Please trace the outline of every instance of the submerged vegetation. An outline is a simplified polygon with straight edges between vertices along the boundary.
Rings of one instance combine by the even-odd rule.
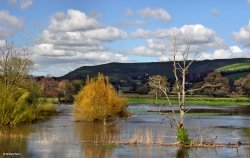
[[[105,80],[104,75],[100,74],[95,78],[88,79],[86,84],[79,93],[76,98],[74,105],[74,115],[76,120],[95,121],[104,121],[110,120],[117,117],[123,117],[127,115],[126,108],[127,103],[126,99],[122,98],[118,95],[113,87],[108,81],[108,79]]]

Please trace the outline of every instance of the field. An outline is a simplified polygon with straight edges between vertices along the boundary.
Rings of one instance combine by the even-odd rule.
[[[196,96],[187,96],[186,103],[186,104],[195,105],[218,105],[237,106],[241,106],[250,105],[250,99],[246,97],[237,97],[221,98],[217,98],[205,96],[198,95]],[[131,104],[147,104],[164,105],[168,105],[168,102],[166,98],[162,98],[156,99],[148,97],[150,96],[142,95],[138,95],[135,97],[129,96],[128,99],[128,103]],[[177,99],[172,96],[170,98],[171,103],[173,104],[177,104]]]
[[[216,69],[216,71],[235,71],[245,69],[249,69],[250,67],[250,62],[245,62],[243,63],[238,63],[230,65],[229,65]]]

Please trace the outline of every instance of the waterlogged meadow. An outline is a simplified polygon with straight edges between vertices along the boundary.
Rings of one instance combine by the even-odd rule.
[[[143,105],[131,105],[126,109],[133,114],[129,119],[121,119],[109,122],[105,125],[101,122],[75,122],[73,115],[73,105],[58,105],[57,110],[59,114],[46,121],[36,123],[32,125],[19,126],[19,128],[1,129],[0,139],[1,149],[0,153],[13,153],[23,157],[32,157],[36,158],[41,157],[82,157],[86,158],[111,157],[176,157],[180,158],[187,157],[250,157],[250,146],[245,144],[250,144],[249,129],[244,127],[250,127],[250,118],[249,113],[241,113],[250,109],[247,107],[235,109],[233,113],[229,110],[233,107],[214,108],[209,106],[205,107],[211,115],[196,115],[196,113],[191,113],[187,116],[186,124],[190,133],[190,138],[194,140],[201,141],[209,140],[215,143],[225,144],[238,142],[242,142],[236,146],[224,146],[212,148],[188,148],[171,145],[167,145],[176,141],[175,127],[171,127],[169,119],[165,117],[165,113],[156,112],[162,107],[157,106]],[[193,109],[199,109],[199,106],[192,106]],[[168,107],[161,109],[167,111]],[[220,109],[223,113],[219,113]]]

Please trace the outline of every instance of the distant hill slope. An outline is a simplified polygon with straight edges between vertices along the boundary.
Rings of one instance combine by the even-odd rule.
[[[109,76],[110,80],[115,81],[133,79],[131,80],[136,80],[150,76],[159,74],[161,75],[165,75],[171,80],[173,79],[172,68],[172,62],[151,62],[147,63],[110,63],[101,65],[91,66],[84,66],[77,69],[65,75],[60,77],[60,79],[85,79],[89,75],[90,77],[98,74],[98,72],[104,73],[105,75]],[[237,72],[245,75],[250,73],[250,67],[249,69],[250,62],[250,58],[238,58],[236,59],[226,59],[208,60],[198,61],[194,62],[190,68],[188,76],[190,82],[195,82],[203,79],[209,72],[216,71],[229,71],[231,72],[223,76],[233,76],[234,80],[243,76],[239,74],[237,78]]]

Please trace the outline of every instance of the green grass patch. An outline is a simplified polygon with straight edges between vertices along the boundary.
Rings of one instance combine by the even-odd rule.
[[[217,116],[226,115],[226,113],[187,113],[184,115],[189,116]]]
[[[54,104],[48,103],[43,103],[45,104],[40,104],[37,106],[37,110],[40,111],[56,111],[56,108]]]
[[[250,101],[249,99],[244,97],[236,98],[218,98],[200,97],[196,97],[198,98],[192,97],[187,97],[186,102],[186,104],[197,105],[218,105],[237,106],[241,106],[250,105]],[[158,99],[146,98],[128,98],[128,103],[131,104],[145,104],[164,105],[168,105],[168,103],[167,99],[163,98]],[[172,104],[176,104],[178,103],[177,99],[171,98],[170,100]]]
[[[249,138],[250,138],[250,127],[246,127],[244,130],[244,131]]]
[[[234,71],[239,70],[246,69],[250,68],[250,62],[246,62],[242,63],[238,63],[230,65],[228,65],[217,69],[215,70],[220,72],[221,71]]]

